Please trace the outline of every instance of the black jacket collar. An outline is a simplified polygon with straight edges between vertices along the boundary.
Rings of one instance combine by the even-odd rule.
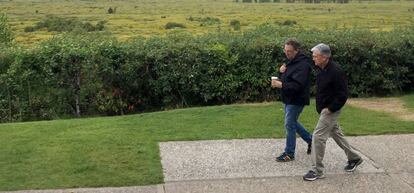
[[[297,63],[297,61],[301,61],[305,58],[306,60],[306,56],[300,51],[299,50],[295,57],[291,60],[289,62],[289,59],[286,65],[289,66],[289,65]]]
[[[317,66],[319,70],[324,71],[328,71],[331,67],[331,66],[335,65],[332,63],[334,63],[332,59],[330,58],[327,64],[323,70],[321,67]]]

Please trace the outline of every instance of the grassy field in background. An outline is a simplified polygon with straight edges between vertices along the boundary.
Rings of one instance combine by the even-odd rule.
[[[182,109],[125,116],[47,121],[6,124],[0,124],[0,186],[0,190],[42,189],[57,188],[145,185],[163,183],[163,178],[158,147],[159,141],[252,138],[284,138],[283,115],[282,103],[277,102],[272,103],[241,104]],[[400,121],[388,114],[375,112],[346,106],[341,117],[341,124],[346,135],[369,135],[380,134],[413,133],[413,122]],[[306,107],[300,119],[304,126],[312,130],[318,118],[312,103],[310,107]]]
[[[287,20],[295,21],[297,27],[312,28],[348,28],[355,27],[376,30],[389,30],[394,27],[412,25],[414,20],[414,2],[399,1],[383,2],[385,1],[362,2],[355,1],[348,4],[324,3],[320,4],[286,3],[237,3],[232,0],[127,0],[120,1],[100,0],[35,0],[29,1],[23,0],[0,1],[0,12],[6,13],[9,18],[12,29],[16,37],[17,42],[28,44],[49,38],[57,32],[38,31],[32,32],[24,32],[25,27],[32,26],[36,23],[45,19],[47,15],[62,17],[74,17],[86,22],[96,23],[102,20],[108,21],[106,31],[123,40],[139,35],[145,36],[156,35],[161,35],[174,30],[166,30],[165,26],[169,21],[184,24],[186,28],[177,30],[198,34],[220,30],[233,31],[233,28],[229,25],[231,20],[238,20],[241,24],[241,31],[253,28],[264,23],[282,23]],[[220,23],[200,26],[207,17],[219,19]],[[107,14],[108,7],[117,8],[116,14]],[[191,22],[190,17],[194,19]]]

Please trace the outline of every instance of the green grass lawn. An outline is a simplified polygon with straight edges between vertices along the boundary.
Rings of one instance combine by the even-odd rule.
[[[403,100],[405,104],[405,108],[406,106],[410,111],[414,112],[414,94],[408,94],[410,95],[406,95],[402,97]]]
[[[225,139],[244,138],[280,138],[284,136],[282,103],[271,103],[233,105],[183,109],[126,116],[33,122],[8,124],[0,124],[0,190],[44,189],[57,188],[119,186],[144,185],[162,183],[163,179],[157,142],[175,140]],[[386,114],[346,106],[341,117],[341,124],[345,133],[349,135],[366,135],[404,133],[413,133],[413,122],[400,121]],[[312,129],[316,123],[318,116],[314,109],[314,103],[304,110],[300,120],[307,128]]]

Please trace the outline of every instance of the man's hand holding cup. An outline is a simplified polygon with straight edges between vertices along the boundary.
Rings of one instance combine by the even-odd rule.
[[[271,84],[272,88],[282,88],[282,82],[277,78],[279,77],[272,76],[271,79]]]

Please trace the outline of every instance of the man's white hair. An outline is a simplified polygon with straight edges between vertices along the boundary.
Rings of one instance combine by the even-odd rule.
[[[321,43],[315,46],[311,49],[312,52],[317,51],[315,50],[319,51],[320,54],[327,57],[331,57],[331,51],[329,46],[325,44]]]

